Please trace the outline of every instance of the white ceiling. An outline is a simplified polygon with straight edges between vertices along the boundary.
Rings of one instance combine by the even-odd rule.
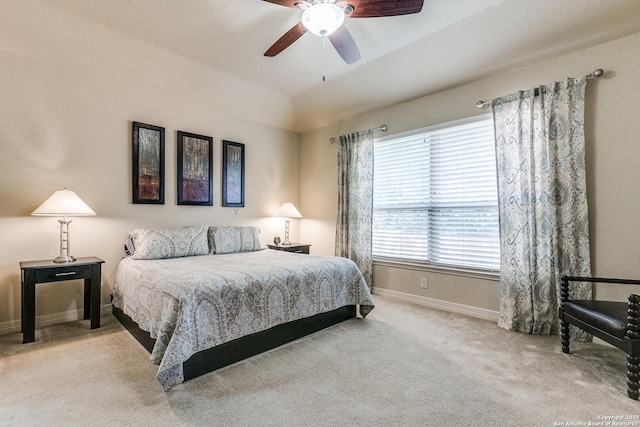
[[[77,15],[290,97],[296,116],[291,130],[305,131],[334,123],[342,118],[419,97],[480,78],[601,43],[640,31],[640,0],[426,0],[421,14],[398,17],[347,19],[345,24],[359,47],[363,59],[352,65],[345,64],[328,41],[325,47],[321,38],[307,33],[276,57],[264,57],[263,53],[283,34],[298,22],[301,11],[258,0],[39,0],[44,3]]]

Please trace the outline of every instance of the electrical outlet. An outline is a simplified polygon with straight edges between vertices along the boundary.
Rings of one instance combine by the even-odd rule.
[[[428,287],[428,282],[426,277],[422,277],[420,280],[420,287],[424,289],[427,289]]]

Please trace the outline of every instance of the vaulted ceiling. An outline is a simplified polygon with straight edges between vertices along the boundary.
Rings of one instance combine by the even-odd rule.
[[[272,90],[290,98],[296,115],[293,130],[303,131],[320,127],[363,112],[423,96],[490,75],[598,44],[640,31],[640,0],[425,0],[422,13],[398,17],[347,19],[345,24],[359,47],[362,59],[348,66],[328,43],[308,32],[278,55],[271,58],[262,55],[278,38],[298,22],[302,11],[259,0],[39,0],[45,3]]]

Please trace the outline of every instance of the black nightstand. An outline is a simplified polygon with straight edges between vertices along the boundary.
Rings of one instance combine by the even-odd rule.
[[[37,283],[44,283],[80,279],[84,279],[84,319],[91,319],[91,329],[100,328],[101,273],[101,265],[104,261],[95,257],[84,257],[68,263],[56,263],[51,260],[37,261],[26,261],[20,262],[21,274],[21,285],[22,323],[23,343],[35,342],[35,289]]]
[[[289,245],[267,245],[268,248],[271,249],[283,251],[290,252],[305,254],[309,254],[309,249],[311,245],[309,244],[297,243],[293,243]]]

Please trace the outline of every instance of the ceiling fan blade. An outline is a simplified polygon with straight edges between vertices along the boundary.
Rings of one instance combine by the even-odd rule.
[[[346,63],[350,65],[358,61],[361,57],[356,44],[350,33],[344,25],[343,25],[334,32],[328,36],[329,39],[338,53]]]
[[[300,0],[262,0],[264,1],[275,4],[293,8],[297,8],[296,3],[300,3]]]
[[[413,14],[421,12],[424,0],[341,0],[337,2],[339,7],[344,7],[348,5],[352,5],[355,11],[345,16],[351,18],[360,18],[383,17],[395,16]]]
[[[308,31],[302,24],[303,23],[298,23],[293,27],[272,45],[264,54],[264,56],[273,57],[281,52],[288,47],[304,34]]]

